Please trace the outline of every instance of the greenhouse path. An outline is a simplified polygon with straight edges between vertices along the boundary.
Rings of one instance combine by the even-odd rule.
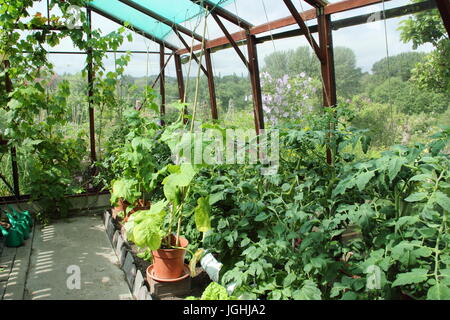
[[[22,247],[16,248],[3,248],[0,259],[0,299],[11,300],[112,300],[125,300],[132,299],[123,271],[120,269],[118,259],[107,236],[100,216],[79,216],[67,219],[60,220],[44,228],[37,226],[33,227],[32,234]]]

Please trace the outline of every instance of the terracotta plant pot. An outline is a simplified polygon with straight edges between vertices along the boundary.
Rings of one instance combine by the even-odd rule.
[[[161,279],[173,279],[180,278],[184,273],[184,262],[185,254],[186,250],[182,249],[160,249],[152,252],[153,258],[153,268],[155,276]],[[187,247],[189,243],[187,239],[180,236],[180,247],[185,248]],[[177,238],[176,237],[172,235],[171,241],[174,246]]]
[[[184,266],[184,270],[183,275],[178,278],[166,279],[158,278],[155,274],[154,270],[154,266],[152,263],[146,270],[146,278],[148,283],[150,284],[152,280],[153,280],[157,282],[172,283],[181,281],[189,277],[190,275],[190,270],[189,265],[185,264]]]
[[[121,197],[120,199],[119,197],[118,204],[112,211],[112,215],[113,219],[116,219],[117,217],[119,212],[123,212],[124,216],[126,215],[126,210],[129,204],[126,200],[125,202]]]
[[[151,202],[149,201],[145,201],[144,199],[140,199],[134,203],[134,208],[127,214],[129,215],[125,215],[124,222],[127,222],[130,216],[136,212],[142,210],[149,210],[151,206]]]

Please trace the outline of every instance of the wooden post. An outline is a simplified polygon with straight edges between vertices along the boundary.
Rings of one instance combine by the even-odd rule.
[[[180,55],[175,53],[175,61],[177,78],[178,86],[180,100],[183,104],[185,101],[185,90],[183,74],[181,58]],[[186,106],[183,111],[183,115],[187,115],[188,111]],[[187,119],[185,118],[184,117],[183,122],[185,124],[187,123]]]
[[[449,0],[436,0],[436,4],[440,13],[444,25],[448,35],[450,38],[450,4]]]
[[[324,107],[333,107],[337,104],[336,89],[335,76],[333,52],[332,33],[330,25],[330,15],[326,15],[322,12],[318,17],[318,24],[319,40],[322,58],[321,63],[321,71],[323,82],[323,101]],[[328,148],[326,153],[327,163],[332,164],[332,151]],[[331,131],[334,128],[330,127]]]
[[[218,115],[216,97],[215,87],[214,76],[212,65],[211,56],[211,49],[206,49],[205,51],[205,55],[206,65],[208,76],[208,82],[210,101],[211,115],[213,120],[218,120]]]
[[[19,176],[17,161],[17,156],[16,149],[15,147],[11,147],[10,151],[11,155],[12,172],[13,178],[13,187],[16,198],[20,198]],[[12,82],[9,76],[9,72],[5,72],[5,86],[6,92],[10,93],[11,92],[13,91]],[[10,67],[10,63],[7,59],[4,62],[5,69],[9,69]]]
[[[161,125],[164,125],[165,123],[163,119],[165,115],[165,106],[166,102],[165,89],[165,48],[163,44],[160,44],[160,88],[161,102],[160,109],[161,121]]]
[[[257,135],[259,136],[260,130],[264,129],[264,118],[262,106],[262,98],[260,80],[258,60],[257,56],[256,37],[253,35],[247,35],[248,59],[249,70],[252,89],[253,102],[254,106],[255,127]]]
[[[178,87],[180,101],[183,102],[184,102],[185,89],[184,85],[183,72],[182,67],[181,58],[179,54],[175,54],[174,58],[175,62],[176,71]]]
[[[95,78],[93,67],[93,53],[92,48],[89,47],[87,50],[87,57],[88,79],[88,99],[89,117],[90,139],[90,143],[91,161],[92,163],[96,162],[97,158],[96,154],[95,135],[95,131],[94,108],[93,104],[94,90],[94,76]],[[89,27],[89,31],[87,35],[89,41],[92,37],[91,33],[92,31],[92,14],[91,10],[87,7],[87,18]],[[91,173],[93,177],[96,173],[96,171],[93,167],[93,169]]]

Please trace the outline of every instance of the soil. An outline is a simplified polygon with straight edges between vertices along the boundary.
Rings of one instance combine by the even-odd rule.
[[[197,267],[196,270],[197,276],[191,279],[191,290],[189,294],[181,296],[166,296],[160,300],[182,300],[188,296],[202,297],[201,296],[205,288],[212,282],[208,275],[201,267]],[[151,262],[145,260],[137,256],[138,249],[137,246],[130,242],[129,241],[130,246],[129,249],[133,256],[136,267],[142,274],[145,278],[147,268],[151,265]],[[123,226],[118,219],[112,219],[113,224],[116,230],[117,230],[123,234],[122,230]],[[149,285],[145,279],[146,287],[150,289]],[[158,299],[157,296],[153,298]]]

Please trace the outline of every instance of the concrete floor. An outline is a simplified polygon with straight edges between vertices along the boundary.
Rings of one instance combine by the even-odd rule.
[[[124,274],[118,264],[118,259],[112,248],[100,216],[79,216],[57,221],[43,229],[39,226],[34,227],[32,238],[26,240],[25,246],[18,248],[14,258],[4,259],[14,251],[7,247],[2,254],[3,266],[6,261],[13,260],[6,283],[3,289],[3,299],[46,300],[115,300],[132,299]],[[31,254],[27,260],[27,252]],[[4,271],[5,276],[8,271]]]

